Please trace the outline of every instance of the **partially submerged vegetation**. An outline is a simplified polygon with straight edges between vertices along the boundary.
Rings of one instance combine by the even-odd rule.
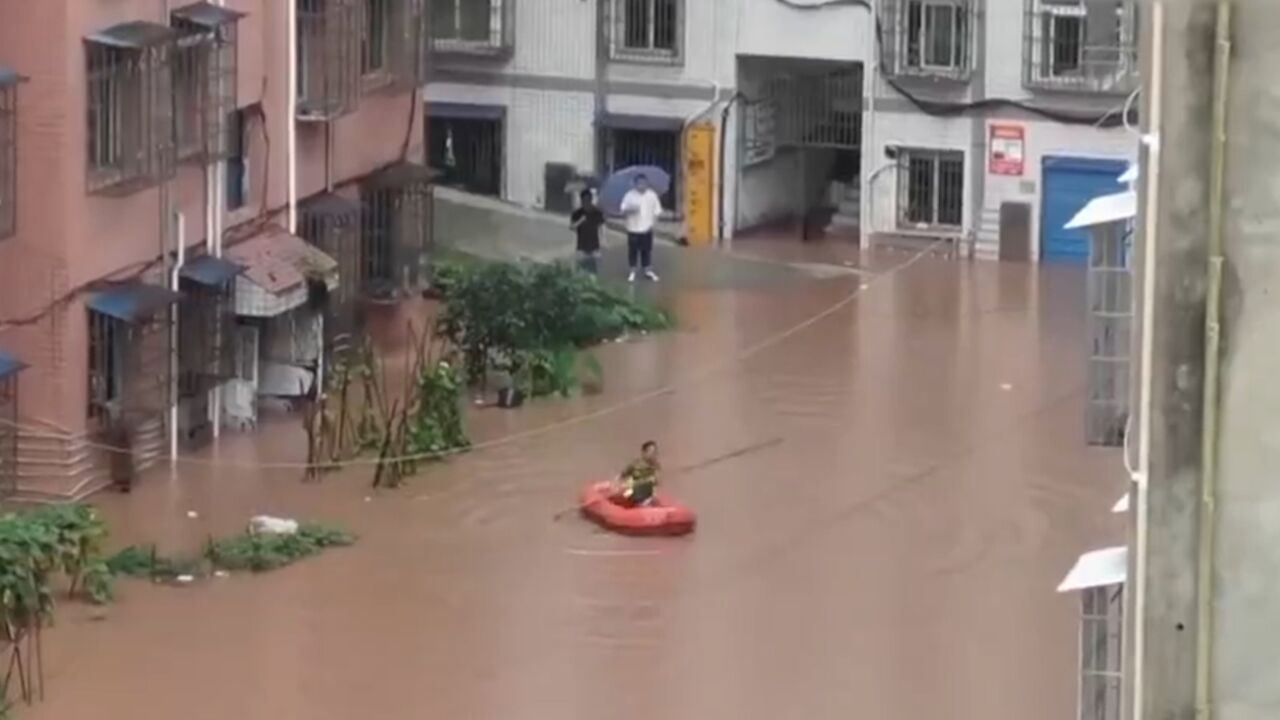
[[[662,330],[673,326],[670,313],[645,302],[633,300],[601,284],[595,277],[565,264],[517,264],[476,262],[443,262],[436,267],[434,284],[444,304],[438,327],[461,356],[469,383],[482,385],[491,370],[507,374],[515,387],[529,398],[554,394],[568,396],[575,388],[598,386],[602,381],[600,365],[587,348],[632,333]]]

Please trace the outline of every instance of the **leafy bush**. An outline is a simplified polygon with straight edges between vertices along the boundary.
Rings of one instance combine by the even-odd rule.
[[[660,308],[632,300],[608,288],[591,275],[564,264],[442,263],[437,266],[434,284],[446,305],[439,321],[440,330],[463,355],[468,381],[479,382],[490,369],[510,372],[524,391],[532,395],[567,394],[578,382],[582,364],[599,377],[599,363],[578,357],[582,349],[632,332],[661,330],[672,326],[671,316]]]
[[[407,451],[412,454],[436,453],[469,447],[470,443],[464,428],[461,407],[463,384],[459,371],[444,361],[422,367],[419,375],[414,402],[409,420]]]
[[[227,570],[247,570],[259,572],[277,569],[314,555],[327,548],[352,545],[356,537],[342,530],[316,524],[305,524],[294,534],[245,534],[211,542],[205,551],[206,558],[214,567]]]

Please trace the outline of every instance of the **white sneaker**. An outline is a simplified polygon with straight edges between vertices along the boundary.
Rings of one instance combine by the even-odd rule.
[[[632,270],[628,276],[628,282],[634,283],[637,278],[637,274],[635,270]]]
[[[646,278],[653,282],[658,282],[660,278],[655,272],[650,269],[644,272]]]

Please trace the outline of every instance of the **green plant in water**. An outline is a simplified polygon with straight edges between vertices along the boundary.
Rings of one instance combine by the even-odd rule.
[[[352,545],[356,537],[343,530],[317,524],[304,524],[293,534],[245,534],[209,542],[204,555],[214,567],[228,570],[260,572],[280,568],[316,554],[327,548]]]
[[[469,447],[470,443],[464,428],[461,406],[464,384],[461,373],[447,362],[438,362],[423,367],[417,381],[415,397],[409,420],[407,449],[410,454],[441,453]]]

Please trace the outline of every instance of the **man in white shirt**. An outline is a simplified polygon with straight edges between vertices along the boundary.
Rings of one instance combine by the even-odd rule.
[[[636,175],[633,189],[629,190],[622,200],[621,209],[626,219],[625,224],[628,237],[628,258],[630,270],[628,279],[631,283],[636,280],[638,272],[643,271],[645,277],[652,281],[658,281],[658,276],[652,269],[653,229],[663,210],[659,195],[650,187],[647,178],[643,175]]]

